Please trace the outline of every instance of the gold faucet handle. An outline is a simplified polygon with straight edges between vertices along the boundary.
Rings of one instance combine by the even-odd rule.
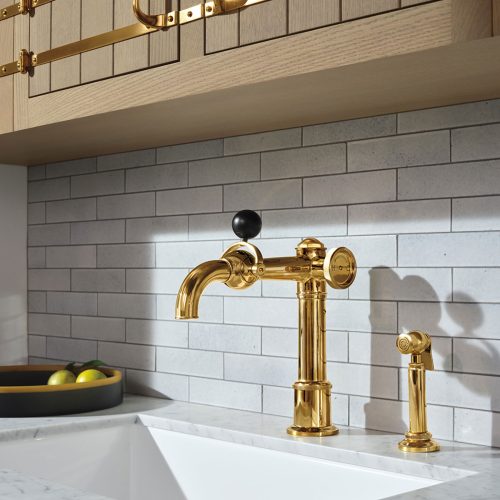
[[[425,370],[434,370],[434,365],[432,353],[432,342],[431,338],[427,333],[419,331],[412,331],[408,333],[401,334],[397,337],[396,344],[397,349],[403,354],[412,354],[412,363],[423,363]]]
[[[353,253],[346,247],[332,248],[326,254],[323,265],[323,270],[326,281],[332,288],[339,289],[344,289],[350,287],[356,277],[357,267],[356,260]]]

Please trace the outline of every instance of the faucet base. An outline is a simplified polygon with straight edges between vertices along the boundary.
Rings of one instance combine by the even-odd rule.
[[[322,437],[335,435],[339,433],[338,428],[333,425],[328,426],[324,427],[302,427],[294,425],[288,427],[287,432],[288,434],[299,437]]]
[[[413,453],[426,453],[439,451],[440,447],[438,443],[432,439],[432,434],[428,432],[418,433],[412,433],[408,432],[410,433],[405,434],[405,439],[400,442],[398,446],[401,451]]]

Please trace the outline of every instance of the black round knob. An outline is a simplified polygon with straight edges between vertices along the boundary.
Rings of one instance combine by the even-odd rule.
[[[238,237],[243,239],[244,241],[248,241],[248,239],[254,238],[260,233],[262,226],[262,221],[260,216],[255,212],[251,210],[244,210],[237,213],[234,217],[232,221],[232,227],[234,232]]]

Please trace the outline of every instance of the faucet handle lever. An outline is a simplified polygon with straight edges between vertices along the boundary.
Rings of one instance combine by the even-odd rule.
[[[251,210],[242,210],[233,217],[232,224],[232,228],[235,234],[245,242],[246,242],[250,239],[255,238],[260,232],[262,228],[262,220],[258,213]]]

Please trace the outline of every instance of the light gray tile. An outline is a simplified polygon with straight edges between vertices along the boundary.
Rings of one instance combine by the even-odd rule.
[[[119,269],[87,269],[83,270],[75,269],[71,269],[71,283],[72,291],[93,292],[125,292],[125,270]]]
[[[267,211],[262,212],[263,227],[262,232],[262,237],[305,237],[312,236],[317,237],[325,235],[330,236],[347,234],[347,207],[325,207],[323,208],[313,208]]]
[[[498,383],[498,377],[494,376],[464,374],[439,371],[435,371],[427,373],[427,400],[429,404],[433,404],[474,409],[499,411],[500,407],[500,386]],[[407,370],[403,368],[400,372],[401,382],[401,399],[408,400]]]
[[[185,376],[127,369],[126,386],[126,392],[134,394],[139,394],[152,397],[172,399],[179,401],[187,401],[189,392],[189,378]]]
[[[71,179],[71,194],[73,198],[122,193],[124,192],[124,172],[105,172],[107,173],[102,173],[78,176]]]
[[[294,179],[290,180],[268,181],[269,182],[237,184],[225,186],[224,191],[224,210],[229,211],[235,211],[243,209],[263,209],[286,208],[294,208],[302,206],[302,188],[300,179]]]
[[[229,213],[213,214],[207,214],[193,215],[189,216],[189,240],[213,240],[230,239],[235,237],[232,227],[232,220],[234,216],[234,213],[228,212]]]
[[[39,203],[32,203],[28,204],[28,224],[42,224],[46,222],[45,217],[45,205],[44,201]]]
[[[218,352],[214,352],[185,349],[180,349],[165,347],[157,347],[157,370],[161,372],[190,375],[215,378],[223,378],[223,354]]]
[[[110,196],[98,198],[97,203],[97,211],[99,219],[107,219],[122,218],[139,217],[152,216],[155,212],[155,193],[146,193]]]
[[[373,172],[353,174],[346,174],[323,177],[308,178],[304,179],[304,206],[342,205],[352,203],[354,199],[358,203],[391,201],[396,199],[396,171],[384,171],[382,172]]]
[[[466,233],[461,233],[418,235],[400,235],[399,240],[399,265],[406,267],[467,267],[472,264],[483,266],[500,266],[500,253],[491,251],[492,247],[497,249],[500,244],[500,232],[478,232],[473,235]]]
[[[456,129],[451,131],[452,154],[452,161],[465,161],[500,157],[500,123],[496,124],[486,125],[475,127],[469,127],[461,129]]]
[[[448,131],[439,131],[413,134],[354,142],[348,144],[348,171],[376,170],[421,165],[444,163],[450,162],[450,139]]]
[[[47,354],[46,349],[46,336],[28,335],[28,355],[31,356],[46,357]]]
[[[223,139],[215,140],[170,146],[157,149],[157,163],[167,163],[187,161],[215,157],[223,155]]]
[[[223,319],[223,301],[222,297],[213,297],[204,295],[201,299],[199,307],[199,316],[201,321],[215,323],[221,323]],[[163,320],[175,320],[175,313],[176,295],[160,295],[157,297],[158,313],[158,319]]]
[[[127,244],[125,245],[104,245],[98,246],[97,264],[99,268],[147,268],[154,267],[155,263],[155,244]]]
[[[164,346],[171,347],[188,347],[188,323],[179,321],[165,321],[139,320],[127,319],[126,330],[127,342],[133,343]]]
[[[475,268],[457,268],[453,270],[453,291],[455,295],[460,301],[477,303],[484,302],[489,302],[500,303],[500,269],[490,268]]]
[[[350,426],[359,427],[389,432],[396,432],[402,434],[407,432],[409,427],[409,410],[408,403],[404,402],[354,396],[350,396]],[[453,440],[453,408],[428,405],[427,410],[431,430],[434,437],[440,439]]]
[[[500,230],[500,196],[487,196],[489,197],[470,198],[456,199],[452,201],[453,207],[452,227],[453,231],[479,231]]]
[[[37,166],[32,166],[28,167],[28,181],[40,180],[46,178],[46,169],[45,165],[35,165]]]
[[[249,154],[243,155],[194,161],[189,163],[189,186],[199,186],[251,181],[260,180],[260,154]]]
[[[451,205],[449,200],[425,200],[427,201],[403,202],[395,202],[379,204],[355,205],[349,207],[349,234],[357,235],[364,234],[389,234],[445,232],[450,231],[451,221]]]
[[[451,269],[427,268],[398,268],[392,269],[386,268],[358,269],[355,281],[349,289],[349,298],[354,299],[377,300],[410,301],[429,301],[433,302],[449,300],[452,293],[452,282]]]
[[[260,385],[247,384],[241,383],[218,380],[190,377],[190,402],[202,404],[207,404],[248,411],[260,412],[262,408],[262,389]]]
[[[500,340],[466,339],[454,339],[453,346],[453,372],[465,372],[481,374],[496,375],[500,375]]]
[[[156,246],[156,267],[161,268],[190,268],[202,262],[209,260],[215,260],[219,259],[223,252],[223,246],[221,242],[215,241],[205,242],[193,242],[171,243],[158,243]]]
[[[47,309],[48,313],[93,316],[97,315],[97,294],[93,293],[58,292],[47,292]]]
[[[224,297],[224,323],[234,324],[267,326],[278,327],[296,327],[297,321],[297,306],[296,299],[285,299],[242,297]]]
[[[110,342],[104,342],[98,341],[98,358],[110,365],[125,368],[129,368],[147,370],[155,370],[155,347],[151,346],[136,345]]]
[[[118,342],[125,341],[125,319],[115,318],[86,317],[84,316],[72,316],[71,321],[71,327],[72,337],[83,339],[97,340],[101,340],[113,342]]]
[[[280,328],[262,328],[262,355],[290,357],[298,358],[298,336],[297,329],[292,328],[288,329]],[[348,358],[348,336],[347,332],[336,332],[328,331],[326,344],[327,354],[327,360],[334,361],[347,362]]]
[[[155,149],[149,149],[147,150],[143,150],[107,155],[98,157],[97,162],[97,168],[99,171],[110,170],[114,170],[135,167],[150,165],[155,163]]]
[[[399,304],[399,332],[417,329],[429,332],[431,336],[483,338],[500,340],[500,333],[498,326],[500,319],[500,304],[450,303],[434,303],[404,302]]]
[[[340,393],[353,395],[377,397],[388,399],[398,399],[398,369],[396,368],[341,363],[328,363],[328,371],[333,384],[333,390]]]
[[[146,242],[169,241],[180,241],[188,239],[188,216],[174,216],[172,217],[157,217],[142,219],[131,219],[126,221],[127,237],[127,242]]]
[[[159,165],[134,169],[126,171],[126,192],[147,191],[151,191],[163,189],[171,189],[188,186],[188,167],[187,163],[173,164],[166,164]]]
[[[178,215],[195,213],[218,212],[222,211],[222,187],[218,186],[216,187],[207,187],[176,190],[165,191],[157,193],[157,205],[156,207],[157,215]]]
[[[100,293],[98,299],[98,304],[99,316],[144,319],[156,319],[156,297],[153,295],[137,294],[116,294]]]
[[[56,246],[47,248],[46,253],[46,263],[48,268],[96,268],[96,246],[68,246],[54,247]]]
[[[54,200],[66,199],[70,197],[70,178],[60,178],[58,179],[46,180],[31,182],[28,185],[28,201],[31,202],[47,201]]]
[[[50,314],[29,314],[28,319],[28,330],[30,334],[46,335],[53,336],[59,336],[70,337],[70,317],[66,316]]]
[[[114,220],[110,221],[80,222],[71,224],[71,244],[96,244],[117,243],[121,243],[125,241],[125,221],[119,220]]]
[[[33,269],[28,271],[28,290],[34,290],[69,291],[71,282],[70,275],[70,271],[67,269]]]
[[[62,245],[70,243],[70,224],[52,224],[48,225],[32,226],[28,227],[28,245],[31,246],[54,245]]]
[[[127,269],[126,281],[128,293],[153,293],[176,294],[187,273],[186,270],[180,269]]]
[[[47,267],[45,266],[46,259],[46,249],[43,247],[34,247],[32,248],[28,248],[27,254],[28,260],[28,269],[41,268]]]
[[[261,346],[261,332],[259,327],[247,327],[231,325],[205,324],[194,322],[190,324],[189,333],[189,348],[195,349],[253,354],[259,354]]]
[[[282,130],[225,138],[224,141],[224,155],[230,155],[248,153],[297,147],[301,147],[302,133],[300,128]]]
[[[500,100],[486,101],[448,106],[408,112],[399,114],[398,119],[398,132],[412,132],[444,128],[449,128],[472,125],[484,124],[490,122],[500,122]]]
[[[41,313],[46,312],[46,292],[30,291],[28,293],[28,312],[33,313]]]
[[[224,354],[224,376],[228,380],[251,383],[288,387],[293,384],[297,376],[297,361],[293,359],[263,356],[257,356],[241,354]]]
[[[342,173],[346,171],[346,148],[345,144],[336,144],[332,145],[316,146],[264,153],[262,155],[262,179],[273,179],[297,177],[330,174]]]
[[[398,174],[398,199],[442,198],[464,196],[476,196],[500,193],[500,178],[498,174],[500,167],[500,161],[491,161],[413,168],[400,170]]]
[[[96,171],[96,158],[83,158],[85,159],[80,159],[55,163],[49,164],[46,165],[46,177],[48,178],[68,176],[90,173]]]
[[[500,414],[487,411],[483,411],[455,408],[455,440],[462,442],[470,443],[488,446],[493,446],[500,447]]]
[[[365,118],[335,122],[319,125],[304,127],[303,138],[304,145],[310,145],[340,142],[391,135],[396,133],[396,115],[387,115],[375,117]]]
[[[96,199],[94,198],[70,200],[48,202],[46,205],[46,222],[51,223],[74,221],[83,221],[96,219]]]
[[[47,337],[47,357],[55,359],[59,359],[67,361],[72,361],[85,362],[97,358],[97,342],[95,341],[74,339],[67,338]]]

